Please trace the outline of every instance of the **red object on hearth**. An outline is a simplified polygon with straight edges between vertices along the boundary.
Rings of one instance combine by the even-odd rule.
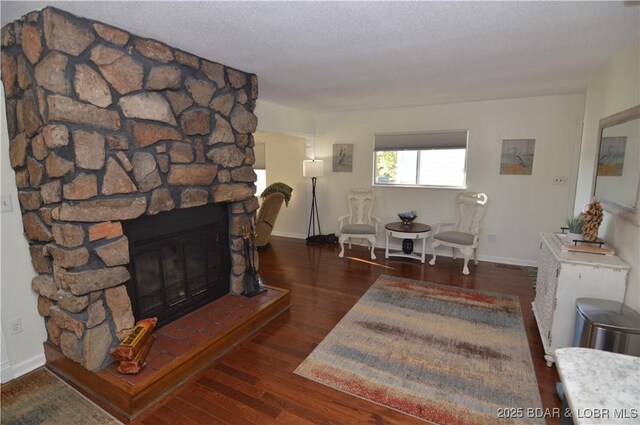
[[[134,359],[140,351],[141,351],[145,348],[147,341],[151,340],[152,333],[154,328],[157,323],[157,317],[139,320],[135,326],[126,338],[122,341],[118,347],[111,355],[118,360],[123,361],[130,361]]]
[[[126,374],[136,374],[140,372],[146,365],[145,360],[150,350],[151,346],[157,337],[156,335],[152,335],[144,344],[133,360],[127,360],[121,361],[117,369],[119,373]]]

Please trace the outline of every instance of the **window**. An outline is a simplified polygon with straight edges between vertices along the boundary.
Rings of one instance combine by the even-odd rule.
[[[256,196],[258,196],[263,192],[267,185],[266,180],[266,154],[265,143],[255,143],[254,147],[255,161],[253,167],[255,172],[257,176],[257,179],[255,183],[256,187]]]
[[[257,176],[257,179],[255,183],[256,187],[256,196],[258,196],[265,190],[267,186],[266,179],[266,170],[262,169],[256,169],[254,170]]]
[[[380,134],[375,134],[374,184],[382,186],[419,186],[461,188],[466,187],[466,168],[467,130],[462,130],[432,132]]]

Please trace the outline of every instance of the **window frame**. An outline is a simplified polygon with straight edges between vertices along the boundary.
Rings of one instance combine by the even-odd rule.
[[[390,133],[376,133],[374,136],[374,146],[372,162],[373,162],[372,179],[372,185],[375,187],[390,187],[413,188],[425,188],[463,190],[467,188],[469,145],[468,147],[469,132],[466,128],[459,130],[424,131],[416,132]],[[399,137],[408,136],[412,138],[423,136],[427,138],[437,138],[438,135],[445,133],[460,133],[465,132],[464,150],[465,150],[463,181],[462,185],[438,185],[418,184],[420,177],[420,173],[421,151],[454,149],[451,147],[438,146],[434,143],[426,142],[424,146],[415,145],[408,148],[401,146],[397,149],[392,149],[386,146],[383,148],[376,148],[376,137],[381,136],[388,137],[401,136]],[[416,151],[416,184],[411,184],[405,183],[401,184],[381,183],[376,181],[377,152],[399,152],[401,151]]]

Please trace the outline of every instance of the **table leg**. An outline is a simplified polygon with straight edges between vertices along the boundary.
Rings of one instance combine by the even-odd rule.
[[[425,260],[426,242],[426,238],[422,238],[422,246],[421,259],[421,263],[425,264]]]
[[[385,255],[385,259],[388,259],[389,257],[389,235],[387,232],[386,237]]]

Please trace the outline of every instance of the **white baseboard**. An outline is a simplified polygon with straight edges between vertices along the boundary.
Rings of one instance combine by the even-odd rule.
[[[8,362],[4,362],[0,367],[0,383],[5,383],[14,379],[13,371],[10,363]]]
[[[286,237],[296,239],[306,239],[307,236],[303,234],[294,233],[282,232],[278,231],[274,231],[273,230],[272,235],[282,237]]]
[[[12,379],[17,378],[38,368],[46,364],[46,359],[44,353],[35,356],[31,358],[21,362],[15,365],[9,365],[12,372]]]
[[[478,260],[480,261],[484,261],[503,264],[515,265],[529,267],[538,267],[538,261],[518,259],[514,258],[502,257],[479,255]]]

